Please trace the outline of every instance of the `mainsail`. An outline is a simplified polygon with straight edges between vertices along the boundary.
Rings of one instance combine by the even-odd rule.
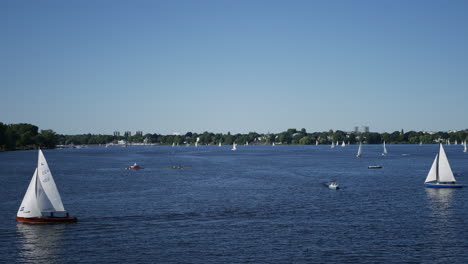
[[[442,145],[441,143],[439,149],[439,154],[437,154],[430,170],[427,177],[426,178],[425,183],[435,181],[438,183],[443,182],[456,182],[456,181],[449,163],[446,154]]]
[[[59,193],[45,158],[41,150],[39,149],[38,164],[27,190],[17,214],[18,217],[24,217],[28,218],[35,217],[41,217],[43,212],[64,212],[65,210]]]

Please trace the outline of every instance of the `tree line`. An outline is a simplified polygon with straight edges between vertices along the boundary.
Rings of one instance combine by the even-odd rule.
[[[410,131],[405,133],[402,131],[395,131],[391,133],[377,133],[373,132],[361,133],[346,132],[338,130],[334,131],[316,132],[308,133],[304,128],[299,130],[292,128],[280,133],[271,133],[261,134],[254,132],[250,132],[246,134],[231,134],[229,131],[227,134],[206,132],[201,133],[189,132],[183,135],[162,135],[156,133],[152,134],[129,136],[98,135],[92,134],[70,135],[60,135],[49,129],[39,131],[38,127],[30,124],[21,123],[19,124],[4,124],[0,122],[0,151],[42,148],[54,148],[58,145],[87,145],[116,143],[122,140],[129,143],[142,143],[167,145],[176,144],[180,145],[189,144],[193,145],[196,141],[200,145],[215,145],[220,143],[224,145],[230,145],[234,143],[241,144],[276,144],[295,145],[330,144],[334,142],[354,144],[361,142],[365,144],[380,144],[384,141],[389,144],[431,144],[439,142],[445,143],[449,140],[453,143],[456,141],[461,142],[468,139],[468,130],[453,132],[439,132],[433,133]]]

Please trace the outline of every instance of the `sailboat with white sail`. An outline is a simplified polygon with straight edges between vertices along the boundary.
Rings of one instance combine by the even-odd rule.
[[[346,145],[344,139],[341,145],[341,147],[345,147]]]
[[[316,146],[320,144],[319,143],[317,139],[315,144]]]
[[[383,143],[383,151],[382,156],[384,156],[388,153],[387,152],[385,141]]]
[[[335,146],[334,142],[332,140],[331,147],[332,148],[336,147]]]
[[[463,146],[464,144],[464,148],[463,152],[465,152],[466,154],[467,150],[467,146],[466,141],[465,139]]]
[[[457,184],[451,168],[447,157],[442,144],[439,144],[439,152],[436,156],[429,172],[426,178],[425,182],[425,186],[429,188],[460,188],[464,186]]]
[[[237,146],[238,145],[234,142],[231,150],[234,151],[238,150],[237,149],[236,145]]]
[[[356,157],[361,158],[362,154],[362,145],[360,141],[358,151]]]
[[[222,146],[221,141],[220,141],[218,145],[220,148]]]
[[[44,155],[40,149],[39,150],[37,167],[34,173],[22,202],[15,218],[20,222],[29,223],[67,223],[78,221],[76,217],[71,217],[64,207],[59,193]]]

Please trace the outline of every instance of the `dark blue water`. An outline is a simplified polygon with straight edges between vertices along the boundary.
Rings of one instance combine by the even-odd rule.
[[[35,226],[16,223],[15,216],[36,166],[37,151],[0,152],[0,256],[4,263],[24,262],[31,263],[309,263],[468,263],[468,187],[460,189],[427,189],[422,185],[439,146],[387,145],[389,153],[385,158],[380,155],[382,147],[364,145],[362,159],[356,159],[357,146],[338,147],[331,149],[327,146],[238,146],[238,152],[229,151],[231,146],[173,147],[162,146],[98,147],[44,151],[66,209],[80,220],[77,224]],[[457,181],[468,186],[468,153],[462,153],[462,146],[447,146],[446,151]],[[343,188],[337,191],[328,190],[322,183],[335,179]],[[122,169],[136,162],[146,168],[139,171],[129,171]],[[382,165],[384,169],[368,170],[367,165]],[[187,167],[184,169],[167,169],[174,165]]]

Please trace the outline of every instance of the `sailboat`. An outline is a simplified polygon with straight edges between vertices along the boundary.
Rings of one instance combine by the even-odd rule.
[[[465,140],[464,142],[464,148],[463,152],[467,152],[467,145]]]
[[[218,145],[220,148],[222,146],[221,141],[220,141]]]
[[[64,208],[61,198],[45,158],[41,150],[39,148],[38,160],[38,164],[22,202],[15,218],[20,222],[29,223],[68,223],[77,221],[77,217],[70,217],[68,212]]]
[[[315,145],[317,146],[319,143],[317,139]]]
[[[362,154],[362,146],[360,141],[358,151],[356,157],[360,158]]]
[[[419,146],[422,146],[422,141],[420,141]]]
[[[272,146],[275,146],[275,143],[273,141]]]
[[[172,147],[176,146],[175,145],[175,142],[173,142]]]
[[[344,147],[346,146],[344,139],[341,146]]]
[[[237,145],[234,141],[233,146],[231,150],[234,151],[238,150],[237,149],[236,147]]]
[[[331,147],[332,148],[336,147],[335,146],[334,142],[332,140]]]
[[[382,156],[384,156],[388,153],[387,152],[385,141],[383,143],[383,151]]]
[[[440,143],[439,152],[436,156],[429,172],[426,178],[425,182],[425,186],[429,188],[460,188],[464,186],[455,183],[456,181],[452,171],[442,144]]]

